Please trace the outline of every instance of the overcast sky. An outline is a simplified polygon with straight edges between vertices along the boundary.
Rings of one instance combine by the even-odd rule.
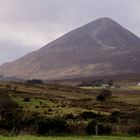
[[[105,17],[109,17],[115,20],[128,29],[140,37],[140,0],[0,0],[0,64],[10,61],[12,61],[26,54],[27,53],[40,48],[48,43],[73,29],[92,21],[98,18]]]

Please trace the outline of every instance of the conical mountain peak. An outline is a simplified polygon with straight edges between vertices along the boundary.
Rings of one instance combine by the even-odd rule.
[[[109,18],[105,17],[96,20],[74,30],[68,33],[54,41],[48,44],[39,50],[23,57],[19,59],[14,62],[10,63],[0,66],[0,75],[11,77],[27,78],[34,79],[59,79],[80,77],[99,76],[119,74],[134,73],[140,73],[140,38],[135,35],[124,28],[120,24]]]
[[[108,17],[102,17],[104,18],[100,18],[95,20],[91,22],[86,25],[85,24],[85,28],[86,26],[90,26],[88,27],[93,29],[91,30],[97,30],[94,28],[103,28],[101,29],[105,28],[109,28],[116,27],[121,28],[122,26],[118,23],[112,19]]]
[[[114,20],[108,17],[102,17],[104,18],[100,18],[92,22],[98,21],[101,22],[115,22],[116,23]]]

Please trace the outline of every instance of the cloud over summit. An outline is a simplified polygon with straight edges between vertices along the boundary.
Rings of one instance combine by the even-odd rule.
[[[80,0],[58,0],[60,1],[54,0],[0,0],[0,63],[3,63],[7,61],[11,61],[31,51],[39,48],[67,32],[75,28],[85,24],[94,20],[101,17],[108,17],[112,18],[139,36],[140,36],[140,31],[139,27],[140,23],[140,7],[139,9],[140,4],[140,0]]]

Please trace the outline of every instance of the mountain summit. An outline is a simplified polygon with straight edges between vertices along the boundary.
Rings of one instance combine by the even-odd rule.
[[[68,33],[52,42],[48,44],[42,48],[23,57],[13,62],[4,64],[0,68],[0,75],[5,75],[3,76],[31,79],[35,78],[40,79],[60,79],[82,77],[97,76],[112,75],[132,73],[140,73],[140,38],[135,35],[124,28],[121,25],[109,18],[101,18],[74,30]]]

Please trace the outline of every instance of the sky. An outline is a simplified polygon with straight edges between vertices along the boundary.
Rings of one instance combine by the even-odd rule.
[[[1,64],[15,60],[20,57],[30,52],[38,49],[57,38],[74,29],[101,17],[109,17],[121,24],[123,26],[131,31],[140,37],[140,0],[0,0],[0,64]]]

